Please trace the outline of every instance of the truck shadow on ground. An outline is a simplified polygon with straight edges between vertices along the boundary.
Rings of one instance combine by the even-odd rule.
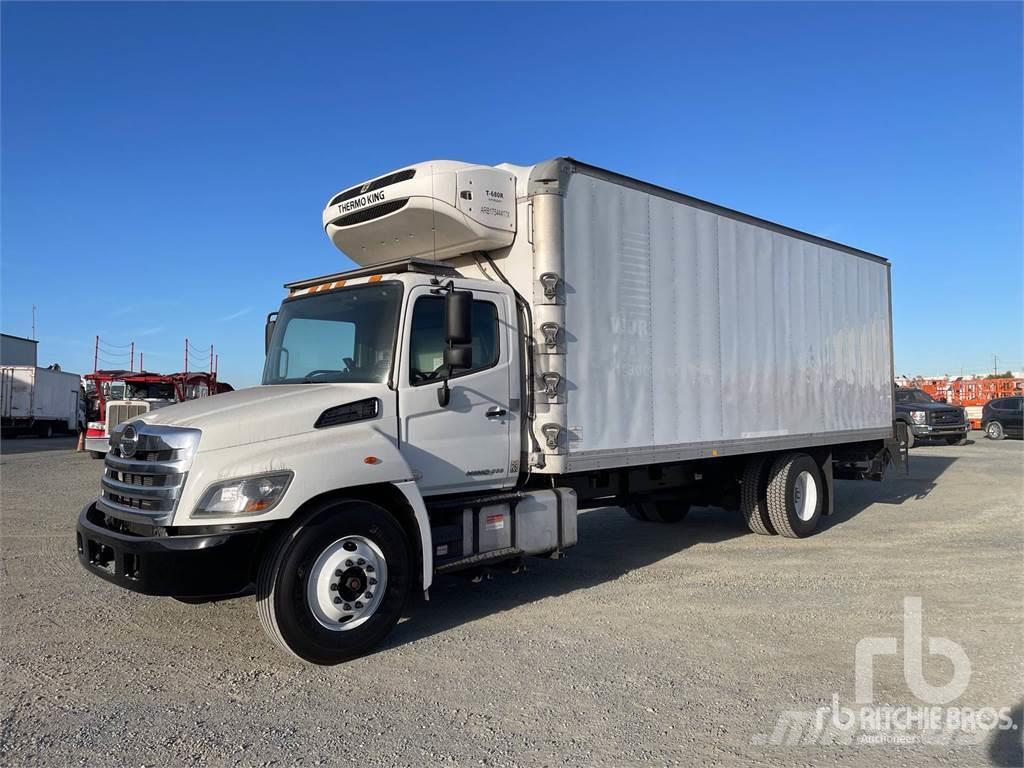
[[[941,475],[956,461],[956,457],[911,454],[909,472],[905,474],[897,470],[890,468],[882,482],[837,480],[835,484],[834,512],[824,519],[816,535],[844,523],[874,504],[901,505],[908,501],[916,501],[924,499],[934,490]]]
[[[1024,701],[1012,708],[1009,715],[1015,727],[1004,730],[995,730],[988,743],[987,750],[992,765],[1009,768],[1017,768],[1024,764],[1024,709]]]
[[[526,572],[516,574],[497,568],[489,572],[490,578],[483,583],[473,584],[468,576],[456,574],[438,577],[430,591],[430,602],[414,597],[404,612],[411,620],[400,623],[381,647],[382,651],[440,633],[489,615],[516,608],[550,597],[558,596],[617,580],[632,571],[648,566],[697,544],[716,543],[749,534],[739,514],[713,509],[694,509],[684,522],[674,525],[662,525],[637,521],[619,507],[608,507],[588,511],[579,516],[579,542],[563,559],[525,558]]]
[[[739,513],[712,508],[695,508],[681,524],[661,525],[636,521],[616,506],[587,511],[579,517],[579,543],[561,560],[526,558],[527,573],[517,574],[494,568],[485,584],[473,584],[466,575],[439,576],[430,590],[430,603],[414,597],[404,613],[411,620],[400,623],[381,647],[382,651],[437,634],[495,613],[518,608],[529,603],[614,581],[637,569],[644,568],[698,544],[714,544],[742,536],[752,536]],[[828,530],[846,522],[874,504],[897,505],[926,498],[955,457],[922,456],[912,458],[910,474],[891,473],[883,482],[836,481],[836,507],[832,515],[825,519],[816,535],[827,535]]]

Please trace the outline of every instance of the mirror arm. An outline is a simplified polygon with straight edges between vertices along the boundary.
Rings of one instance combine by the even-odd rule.
[[[443,408],[448,406],[450,401],[450,395],[451,391],[449,385],[449,378],[452,376],[453,370],[451,365],[449,365],[442,381],[442,385],[437,391],[437,395],[438,405]]]

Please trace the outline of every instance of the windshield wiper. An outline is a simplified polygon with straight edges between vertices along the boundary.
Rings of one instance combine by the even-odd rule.
[[[316,378],[326,375],[336,376],[344,374],[346,372],[339,370],[315,370],[310,372],[302,379],[302,383],[315,383]]]

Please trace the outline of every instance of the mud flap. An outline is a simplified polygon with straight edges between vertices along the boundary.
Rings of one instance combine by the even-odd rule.
[[[832,513],[834,506],[834,478],[832,452],[828,451],[823,457],[820,457],[818,462],[825,488],[825,495],[822,501],[822,515],[827,516]]]
[[[883,453],[886,457],[884,462],[891,465],[894,469],[902,470],[905,474],[909,474],[908,424],[904,421],[894,421],[894,436],[885,439]],[[882,471],[886,467],[883,463]]]

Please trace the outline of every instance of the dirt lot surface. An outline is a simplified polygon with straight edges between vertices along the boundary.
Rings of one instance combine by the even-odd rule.
[[[3,766],[340,765],[344,766],[725,764],[793,765],[1020,765],[1024,642],[1024,524],[1021,441],[990,442],[975,434],[970,445],[915,447],[909,476],[894,476],[881,483],[838,482],[835,513],[818,534],[804,541],[748,534],[738,514],[700,508],[680,525],[641,524],[613,507],[583,513],[579,545],[561,561],[531,560],[525,574],[502,573],[480,584],[448,576],[433,588],[429,604],[417,599],[380,653],[334,668],[307,667],[277,652],[258,629],[252,597],[196,606],[125,592],[85,572],[76,560],[73,528],[78,511],[97,492],[101,465],[63,440],[9,440],[2,445],[2,689],[0,693],[0,762]],[[970,665],[967,687],[940,711],[1012,707],[1017,729],[986,731],[972,744],[873,744],[800,730],[791,718],[823,707],[855,705],[855,646],[863,639],[895,637],[900,653],[875,657],[872,705],[928,707],[904,660],[904,597],[923,601],[923,679],[934,687],[958,680],[954,663],[928,651],[930,637],[947,638],[962,649]]]

